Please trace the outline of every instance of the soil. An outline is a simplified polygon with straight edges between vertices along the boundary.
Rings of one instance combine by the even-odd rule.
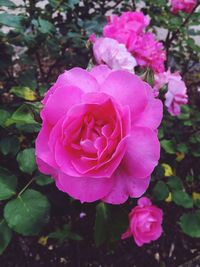
[[[43,189],[52,203],[51,221],[39,236],[33,237],[25,237],[15,234],[12,241],[4,253],[0,258],[0,267],[37,267],[41,266],[46,267],[72,266],[79,267],[91,266],[92,267],[119,267],[125,266],[138,267],[196,267],[200,266],[200,240],[190,238],[182,233],[177,223],[177,219],[181,209],[171,203],[165,203],[162,207],[165,211],[164,226],[164,233],[160,239],[142,247],[137,247],[132,238],[119,242],[116,248],[112,249],[105,245],[98,248],[94,245],[93,231],[95,216],[95,204],[81,204],[77,201],[72,201],[63,193],[58,191],[53,184]],[[41,245],[38,241],[41,236],[47,236],[50,232],[55,231],[56,227],[60,227],[64,224],[72,221],[73,231],[79,234],[83,237],[83,241],[72,241],[68,240],[61,245],[54,240],[49,238],[46,245]],[[80,218],[80,213],[86,213],[84,217]]]

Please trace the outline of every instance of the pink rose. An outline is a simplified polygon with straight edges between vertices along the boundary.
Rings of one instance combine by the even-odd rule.
[[[171,6],[172,4],[171,11],[176,14],[180,11],[187,13],[191,13],[193,9],[196,5],[197,4],[197,0],[171,0]]]
[[[142,33],[147,26],[148,26],[150,21],[148,17],[147,17],[141,12],[125,12],[120,16],[115,16],[117,15],[112,16],[108,22],[108,24],[104,27],[103,31],[103,35],[104,37],[108,37],[116,40],[120,43],[124,43],[127,48],[129,47],[129,42],[132,42],[136,35]]]
[[[154,89],[157,90],[161,89],[164,85],[168,84],[170,80],[174,80],[181,81],[182,78],[180,74],[178,73],[180,72],[171,73],[171,71],[169,68],[166,72],[156,73],[154,76]]]
[[[149,25],[149,19],[141,12],[124,12],[120,17],[114,16],[108,24],[104,28],[103,33],[104,37],[108,37],[116,40],[120,43],[124,44],[128,50],[134,57],[136,60],[138,65],[144,67],[148,67],[152,68],[156,72],[163,72],[165,68],[164,67],[164,62],[166,59],[166,54],[163,47],[162,43],[158,42],[155,37],[154,33],[144,33],[144,29]]]
[[[151,174],[158,161],[160,154],[160,147],[156,130],[162,118],[162,104],[160,100],[154,99],[151,87],[134,74],[121,70],[113,71],[103,64],[94,68],[89,72],[80,68],[74,68],[63,73],[47,93],[43,101],[44,107],[40,114],[43,121],[41,130],[36,140],[36,153],[37,163],[41,172],[52,175],[58,188],[81,202],[92,202],[100,199],[108,203],[119,204],[124,202],[130,197],[139,197],[145,192],[149,184]]]
[[[124,239],[133,236],[133,237],[135,241],[138,246],[142,246],[142,245],[158,239],[161,236],[162,232],[162,226],[161,226],[163,218],[163,214],[162,210],[153,205],[149,199],[145,197],[143,197],[138,200],[138,206],[134,207],[130,213],[129,214],[129,227],[127,231],[122,235],[122,239]]]
[[[98,64],[102,64],[104,63],[109,67],[114,70],[118,70],[122,69],[130,71],[134,73],[134,68],[137,64],[135,59],[127,50],[124,44],[119,44],[116,40],[109,38],[100,38],[95,41],[95,42],[93,46],[93,50],[94,56]]]
[[[139,65],[145,67],[149,67],[151,68],[157,73],[163,72],[165,70],[164,63],[166,59],[166,54],[164,50],[164,48],[161,42],[159,42],[155,39],[155,35],[152,33],[146,33],[138,37],[137,41],[134,45],[132,49],[129,49],[135,57],[138,64]]]
[[[179,80],[175,80],[171,79],[168,84],[168,90],[166,94],[165,95],[165,104],[167,107],[170,114],[174,116],[178,115],[182,112],[181,111],[180,105],[187,104],[188,100],[187,91],[187,89],[184,82]]]
[[[179,72],[171,73],[170,69],[168,69],[167,72],[159,73],[155,74],[154,79],[155,77],[154,88],[153,86],[154,94],[154,95],[158,95],[158,90],[164,86],[164,85],[168,85],[167,92],[165,95],[165,104],[167,107],[170,114],[174,116],[179,115],[181,110],[179,105],[187,104],[188,100],[186,84],[182,81],[182,78]]]

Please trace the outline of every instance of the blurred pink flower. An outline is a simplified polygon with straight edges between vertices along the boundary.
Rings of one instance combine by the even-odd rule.
[[[167,90],[168,90],[166,94],[165,95],[165,104],[167,107],[170,114],[174,116],[179,115],[181,110],[179,105],[187,104],[188,101],[187,90],[186,86],[181,76],[179,72],[171,73],[170,69],[169,68],[167,72],[159,73],[154,76],[155,80],[153,89],[154,91],[154,95],[158,95],[158,90],[165,85],[168,85]]]
[[[156,73],[154,76],[154,89],[157,90],[158,90],[168,83],[171,80],[175,80],[179,81],[183,79],[182,78],[180,74],[178,73],[180,72],[171,73],[171,71],[169,68],[166,72]]]
[[[148,67],[152,68],[156,72],[164,72],[164,62],[166,59],[164,48],[162,44],[156,40],[154,33],[144,33],[145,29],[149,24],[150,19],[141,12],[126,12],[119,16],[113,16],[111,20],[107,24],[104,28],[103,32],[103,36],[111,38],[116,40],[120,43],[124,44],[128,50],[135,58],[138,64],[143,67]]]
[[[132,39],[132,35],[134,36],[137,34],[141,34],[139,33],[144,32],[144,29],[149,25],[150,19],[141,12],[125,12],[120,16],[113,15],[110,19],[109,19],[107,24],[104,28],[103,31],[103,35],[104,37],[108,37],[116,40],[120,43],[124,43],[127,48],[129,47],[129,43]]]
[[[124,44],[119,44],[116,40],[109,38],[100,38],[95,41],[95,42],[93,46],[93,50],[94,56],[98,64],[105,64],[112,69],[117,70],[123,69],[126,70],[130,71],[134,73],[134,68],[137,64],[135,59],[127,50]]]
[[[126,232],[122,235],[122,239],[124,239],[133,236],[133,237],[135,241],[138,246],[142,246],[142,245],[158,239],[161,236],[162,232],[162,226],[161,226],[163,218],[163,214],[162,210],[152,204],[150,200],[146,197],[143,197],[138,200],[138,206],[134,207],[130,213],[129,214],[129,227]]]
[[[137,61],[138,65],[152,68],[156,73],[159,73],[165,71],[164,62],[166,59],[166,54],[162,43],[157,41],[154,34],[152,33],[146,33],[138,37],[137,41],[135,44],[132,50],[131,48],[130,51],[135,57]]]
[[[180,11],[187,13],[191,13],[193,9],[197,3],[197,0],[171,0],[171,6],[172,4],[171,11],[176,14],[177,13]]]
[[[154,98],[151,87],[137,76],[124,70],[111,70],[105,65],[100,65],[89,71],[79,68],[74,68],[61,74],[47,93],[43,101],[44,106],[41,112],[42,128],[36,140],[36,158],[38,166],[41,172],[49,174],[54,178],[59,189],[82,202],[92,202],[100,199],[107,203],[118,204],[125,202],[129,197],[140,197],[146,190],[150,181],[150,175],[157,164],[160,156],[160,147],[156,130],[162,120],[162,104],[160,100]]]
[[[184,104],[187,104],[188,100],[187,91],[187,89],[184,82],[180,80],[176,80],[170,79],[168,85],[168,90],[166,94],[165,95],[165,105],[167,106],[168,110],[171,115],[175,116],[180,114],[181,110],[180,106]]]

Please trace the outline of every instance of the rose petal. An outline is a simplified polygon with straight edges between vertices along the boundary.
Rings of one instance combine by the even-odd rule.
[[[72,197],[79,200],[83,203],[84,202],[92,202],[98,200],[102,198],[111,190],[113,182],[113,178],[102,178],[98,179],[86,177],[80,177],[80,178],[68,176],[62,173],[60,173],[56,182],[57,187],[62,191],[67,193]]]
[[[155,132],[148,128],[138,127],[133,127],[131,132],[131,136],[128,141],[127,150],[123,160],[123,165],[127,172],[128,173],[134,178],[145,178],[149,176],[157,164],[160,156],[160,145],[157,136]]]
[[[134,116],[137,116],[145,107],[147,103],[147,94],[144,82],[140,80],[137,76],[126,71],[115,71],[110,74],[101,86],[101,91],[110,95],[114,97],[117,101],[123,105],[129,105],[130,109]]]

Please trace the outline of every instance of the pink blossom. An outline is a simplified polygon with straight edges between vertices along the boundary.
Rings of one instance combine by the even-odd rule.
[[[161,236],[162,232],[162,226],[161,226],[163,218],[163,214],[162,210],[157,207],[153,205],[149,199],[145,197],[143,197],[138,200],[138,205],[132,209],[132,210],[129,214],[129,227],[126,232],[122,235],[122,239],[124,239],[133,236],[133,237],[135,241],[138,246],[142,246],[142,245],[158,239]]]
[[[171,0],[171,6],[172,4],[171,11],[176,14],[180,11],[187,13],[191,13],[193,9],[196,5],[197,4],[197,0]]]
[[[95,41],[95,42],[93,46],[93,52],[96,60],[98,64],[102,64],[104,63],[109,67],[114,70],[118,70],[122,69],[134,72],[134,68],[137,64],[135,59],[127,50],[124,44],[119,44],[116,40],[109,38],[100,38]]]
[[[155,39],[155,35],[151,33],[147,33],[138,37],[137,41],[133,47],[132,49],[129,49],[135,57],[138,64],[138,65],[151,68],[157,73],[163,72],[165,70],[164,63],[165,59],[166,61],[166,54],[164,50],[164,48],[161,42],[159,42]]]
[[[182,78],[180,74],[179,73],[179,72],[172,73],[170,69],[169,68],[166,72],[156,73],[154,76],[154,89],[157,90],[158,90],[168,83],[171,80],[175,80],[179,81],[183,79]]]
[[[167,107],[170,114],[174,116],[179,115],[181,110],[179,105],[186,104],[188,103],[187,89],[185,84],[182,80],[182,78],[179,72],[171,73],[170,68],[167,72],[159,73],[155,75],[154,92],[158,92],[159,89],[165,85],[168,85],[167,93],[165,95],[165,104]]]
[[[118,204],[125,202],[129,197],[140,197],[146,190],[150,181],[150,176],[160,157],[160,147],[156,130],[162,118],[162,104],[160,100],[154,98],[151,87],[135,75],[123,70],[112,70],[104,65],[100,65],[89,71],[79,68],[74,68],[61,74],[47,93],[43,101],[44,106],[41,112],[42,128],[36,140],[36,157],[38,166],[41,172],[51,175],[55,180],[57,188],[82,202],[92,202],[100,199],[107,203]]]
[[[168,90],[166,94],[165,95],[165,104],[167,107],[170,114],[174,116],[178,115],[181,113],[181,109],[180,106],[184,104],[187,104],[188,100],[187,91],[187,89],[184,82],[179,80],[175,80],[171,79],[168,84]]]
[[[149,23],[149,19],[141,12],[126,12],[119,16],[114,16],[108,24],[104,28],[103,33],[104,37],[108,37],[116,40],[120,43],[124,44],[128,50],[135,58],[138,64],[143,67],[148,67],[152,68],[156,72],[164,72],[164,62],[166,59],[166,55],[162,43],[158,42],[155,37],[154,33],[144,33],[145,27],[147,27]]]
[[[108,37],[116,40],[120,43],[124,43],[127,48],[129,47],[129,42],[132,42],[133,39],[135,39],[136,35],[141,33],[145,31],[143,30],[148,26],[150,21],[148,17],[147,17],[141,12],[125,12],[120,16],[119,17],[115,15],[111,17],[110,18],[107,25],[104,27],[103,34],[104,37]]]

